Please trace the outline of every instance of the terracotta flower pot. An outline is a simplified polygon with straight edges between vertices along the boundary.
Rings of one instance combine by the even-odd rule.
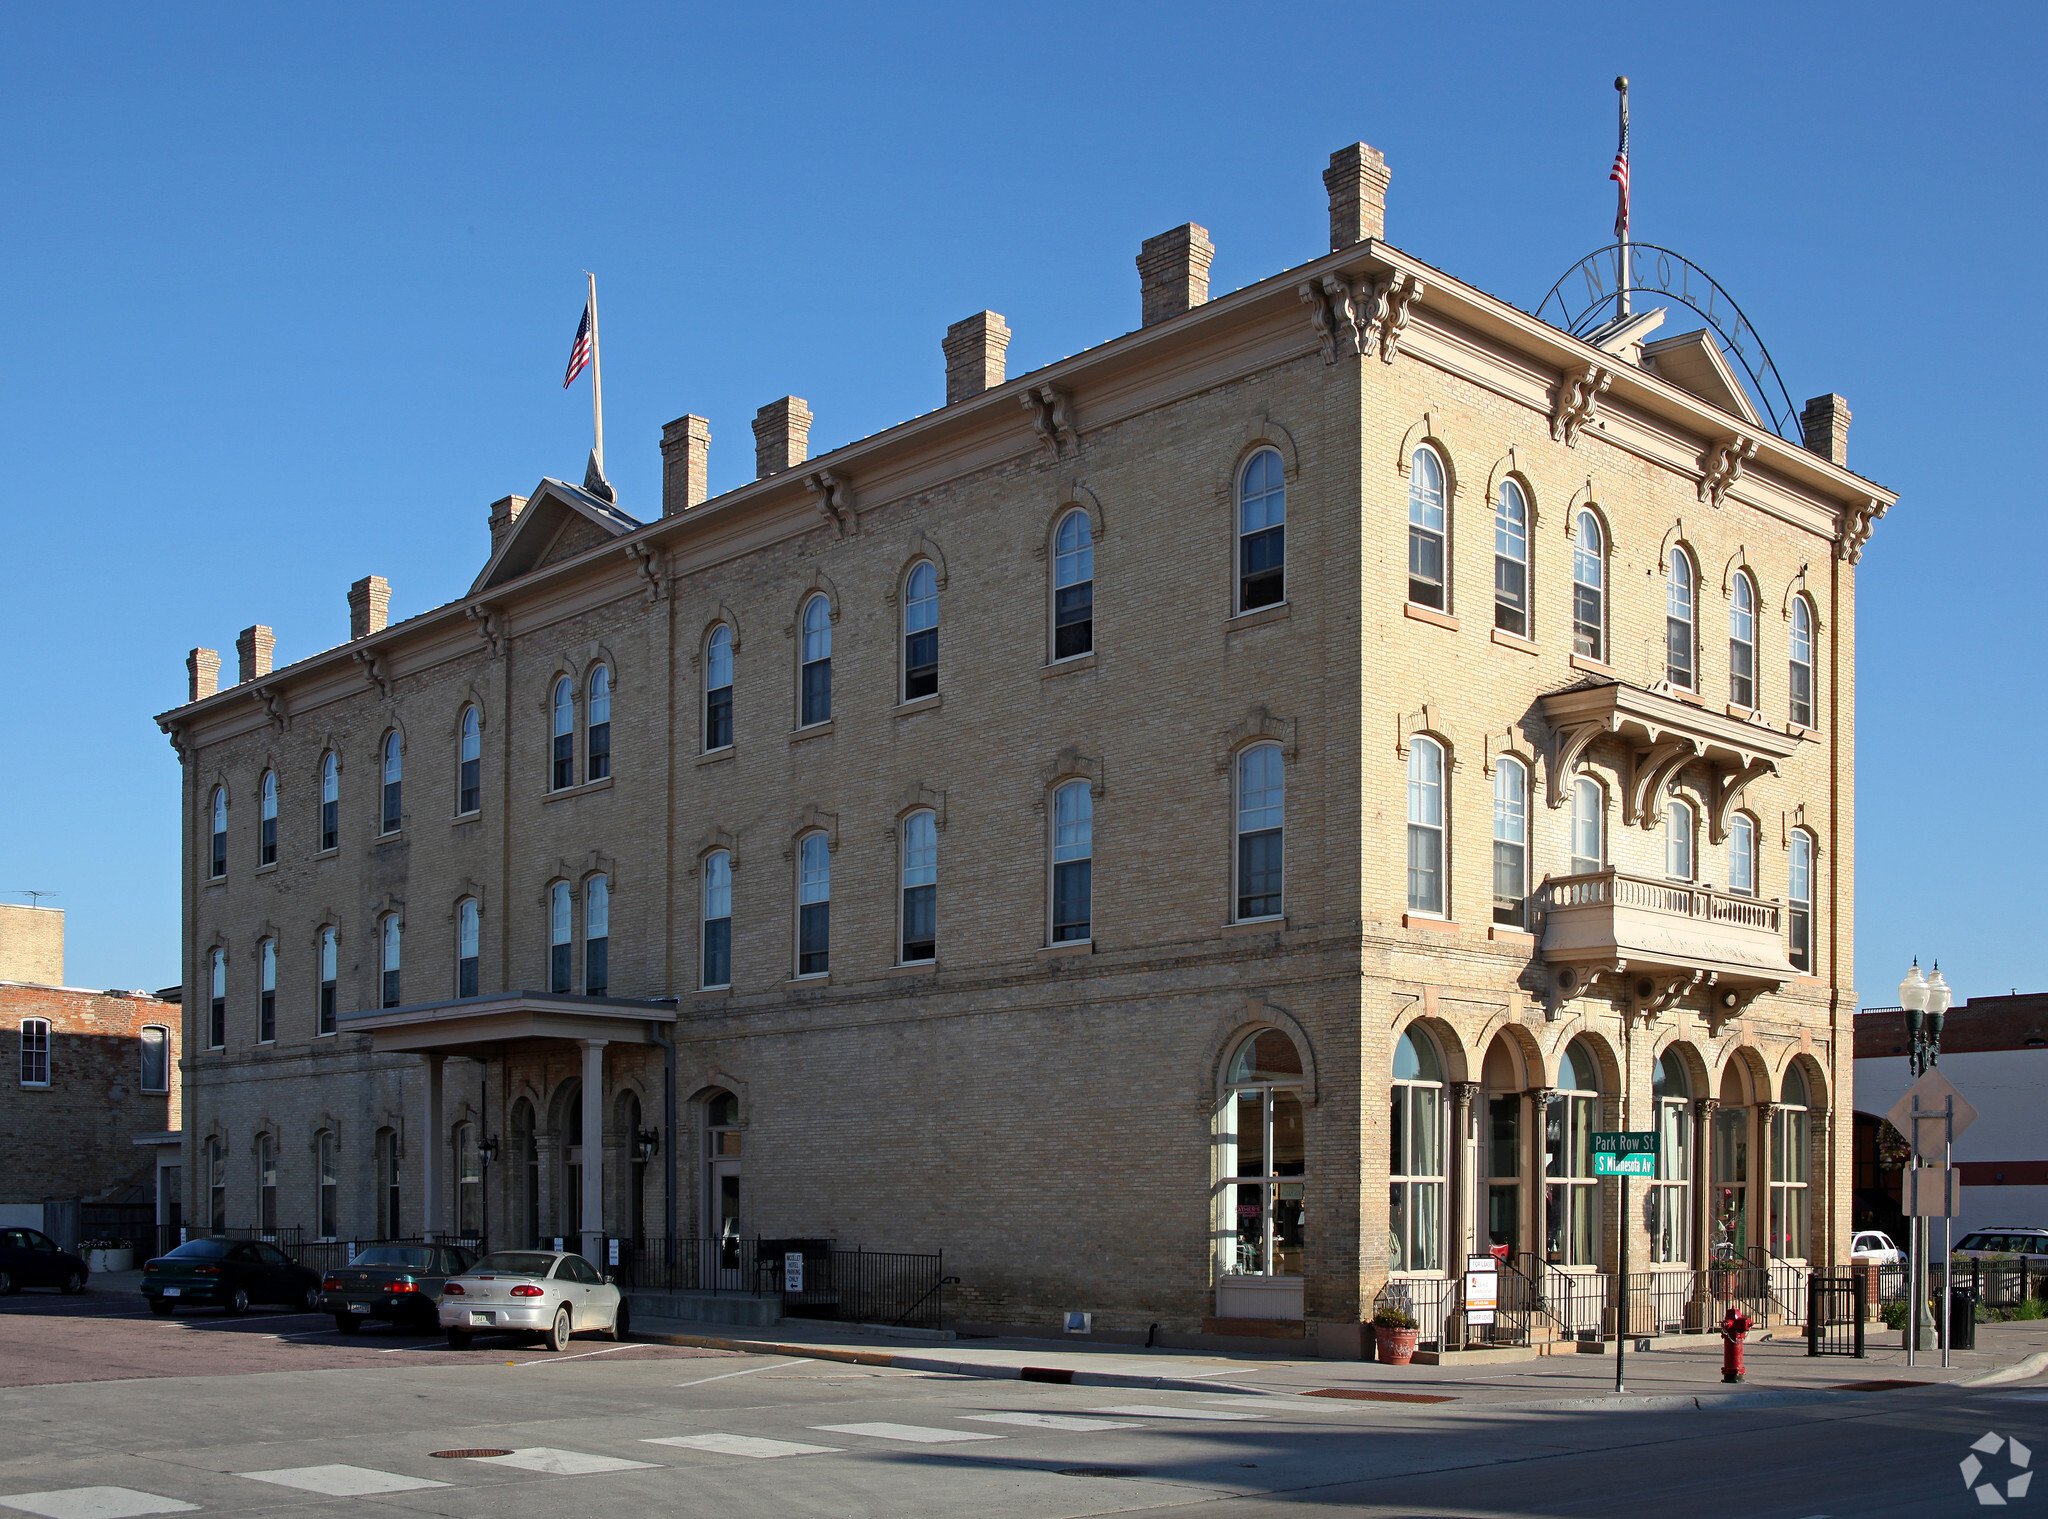
[[[1419,1330],[1415,1328],[1400,1328],[1375,1325],[1374,1329],[1378,1363],[1393,1365],[1410,1365],[1417,1346]]]

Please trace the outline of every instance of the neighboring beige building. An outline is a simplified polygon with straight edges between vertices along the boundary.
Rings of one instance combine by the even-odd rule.
[[[1672,1274],[1732,1248],[1830,1263],[1847,1247],[1849,1028],[1853,926],[1855,562],[1892,496],[1845,468],[1847,408],[1832,395],[1808,405],[1804,448],[1761,427],[1699,335],[1643,343],[1647,316],[1581,342],[1383,242],[1385,167],[1362,143],[1330,160],[1331,253],[1211,302],[1208,235],[1190,223],[1143,245],[1140,329],[1007,382],[1003,319],[982,312],[946,334],[947,406],[811,460],[806,404],[788,396],[754,419],[758,479],[706,500],[707,421],[687,415],[665,428],[662,513],[649,523],[560,480],[492,506],[489,561],[464,599],[388,627],[381,579],[357,582],[348,644],[274,671],[267,628],[242,634],[239,684],[218,689],[212,651],[193,651],[189,702],[160,718],[184,761],[189,1216],[332,1235],[487,1229],[494,1244],[557,1235],[817,1236],[944,1255],[959,1321],[1044,1327],[1086,1309],[1099,1330],[1295,1334],[1345,1356],[1390,1278],[1420,1301],[1491,1244],[1531,1272],[1595,1275],[1616,1258],[1617,1212],[1575,1138],[1595,1128],[1661,1128],[1671,1157],[1716,1152],[1714,1185],[1674,1175],[1631,1212],[1631,1260]]]

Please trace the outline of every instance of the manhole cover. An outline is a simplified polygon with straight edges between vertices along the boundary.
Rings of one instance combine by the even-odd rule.
[[[473,1449],[454,1449],[431,1452],[431,1457],[445,1459],[459,1459],[500,1457],[512,1454],[511,1450],[499,1448],[477,1448]]]
[[[1076,1477],[1107,1478],[1117,1478],[1136,1477],[1145,1475],[1139,1470],[1103,1467],[1078,1467],[1058,1470],[1057,1474]]]

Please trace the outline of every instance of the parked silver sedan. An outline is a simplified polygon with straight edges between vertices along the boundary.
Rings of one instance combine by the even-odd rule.
[[[579,1254],[537,1250],[497,1252],[484,1257],[466,1272],[445,1282],[439,1302],[438,1317],[451,1349],[468,1349],[477,1334],[503,1334],[540,1339],[547,1349],[564,1350],[572,1334],[591,1331],[608,1332],[610,1339],[624,1341],[629,1335],[629,1306],[617,1287]]]

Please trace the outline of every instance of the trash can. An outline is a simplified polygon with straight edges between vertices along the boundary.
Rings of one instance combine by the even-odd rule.
[[[1974,1350],[1978,1297],[1977,1289],[1959,1286],[1951,1289],[1948,1331],[1948,1347],[1952,1350]]]

